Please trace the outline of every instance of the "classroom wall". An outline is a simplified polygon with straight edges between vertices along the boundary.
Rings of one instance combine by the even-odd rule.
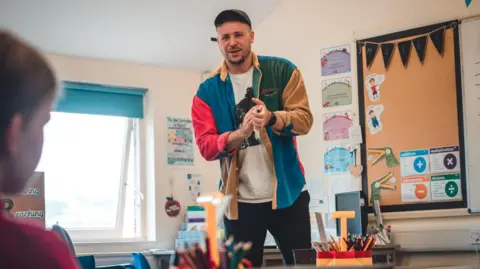
[[[264,54],[285,57],[292,61],[299,67],[303,74],[315,120],[312,130],[307,136],[300,137],[298,141],[301,160],[305,166],[307,180],[323,181],[322,195],[328,195],[340,190],[347,190],[360,187],[360,180],[349,176],[337,177],[323,176],[323,145],[322,114],[328,111],[322,107],[320,64],[320,49],[340,45],[351,44],[352,55],[353,103],[350,107],[329,108],[328,112],[340,111],[348,108],[358,114],[358,106],[355,45],[354,40],[371,37],[480,13],[480,3],[474,0],[468,9],[464,0],[408,0],[396,1],[368,0],[364,1],[350,0],[337,1],[333,0],[285,0],[274,12],[255,29],[256,37],[254,48],[259,54]],[[404,213],[386,214],[386,223],[391,224],[396,232],[396,242],[401,244],[406,250],[402,263],[406,265],[415,264],[445,264],[447,260],[451,264],[467,263],[471,265],[472,259],[464,259],[466,255],[473,258],[472,252],[448,255],[444,252],[420,253],[418,251],[458,249],[471,252],[472,248],[468,243],[469,228],[480,227],[480,218],[468,216],[465,210],[450,210],[446,212],[420,212],[416,214]],[[330,211],[335,205],[330,203]],[[358,115],[354,121],[358,122]]]
[[[200,73],[195,72],[113,61],[95,60],[51,54],[46,54],[47,58],[51,61],[60,79],[125,86],[143,87],[148,89],[145,115],[146,143],[148,162],[147,180],[151,181],[152,188],[146,191],[147,200],[154,195],[156,200],[152,203],[155,207],[154,212],[147,212],[151,225],[153,216],[156,224],[154,238],[157,242],[149,247],[173,249],[176,234],[183,219],[183,209],[185,209],[187,198],[187,185],[184,176],[185,171],[204,174],[204,192],[215,191],[219,177],[218,164],[214,162],[205,162],[195,146],[195,167],[190,169],[167,169],[165,154],[166,137],[165,132],[165,116],[181,116],[190,117],[190,109],[192,98],[196,91],[201,79]],[[140,251],[138,244],[127,249],[119,247],[122,244],[112,244],[105,246],[79,245],[76,250],[81,253],[90,252],[97,253],[101,252],[134,251]],[[173,177],[173,195],[183,207],[180,215],[174,219],[165,215],[164,206],[166,199],[171,193],[169,179]]]

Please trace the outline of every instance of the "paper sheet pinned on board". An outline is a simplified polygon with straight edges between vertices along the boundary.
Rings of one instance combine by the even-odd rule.
[[[325,186],[324,185],[324,181],[322,177],[317,177],[313,178],[310,178],[306,180],[307,187],[310,194],[312,195],[312,194],[320,196],[325,196],[326,194]]]
[[[329,113],[325,113],[323,116],[323,122],[324,140],[326,141],[343,140],[350,139],[349,130],[352,126],[353,122],[353,112],[348,110],[349,111],[344,111]]]
[[[329,146],[324,148],[324,174],[328,174],[347,173],[349,172],[349,167],[355,163],[355,155],[350,144],[342,144],[334,146]]]
[[[381,119],[381,115],[384,110],[384,106],[380,104],[381,105],[370,105],[366,110],[366,116],[369,129],[371,134],[373,135],[381,131],[383,127],[383,125]]]
[[[374,102],[376,102],[380,100],[381,87],[385,79],[385,76],[381,74],[369,74],[365,79],[364,85],[366,86],[369,99]]]
[[[346,73],[351,71],[351,62],[350,45],[343,45],[335,47],[323,49],[321,51],[321,75],[324,76]]]
[[[347,77],[335,78],[324,80],[323,79],[321,83],[322,93],[322,107],[332,107],[348,105],[352,104],[352,80],[350,76]]]
[[[329,201],[327,196],[320,196],[310,193],[310,200],[309,209],[312,211],[324,213],[328,213],[329,211]]]
[[[363,143],[363,140],[361,126],[359,125],[354,125],[350,128],[349,129],[349,134],[351,143],[355,145],[358,145]]]
[[[356,177],[354,177],[349,174],[344,174],[346,175],[330,175],[323,180],[328,180],[329,194],[329,196],[333,196],[338,193],[342,193],[346,192],[357,191],[361,190],[361,180],[360,180]]]
[[[195,204],[198,198],[202,194],[203,190],[203,184],[204,180],[202,174],[196,173],[185,173],[185,178],[187,182],[188,189],[189,201],[190,203]]]

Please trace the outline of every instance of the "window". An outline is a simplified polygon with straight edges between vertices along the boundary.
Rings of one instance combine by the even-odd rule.
[[[45,138],[44,149],[37,171],[45,172],[46,227],[57,223],[66,229],[74,242],[97,241],[116,241],[128,238],[144,237],[140,231],[141,223],[140,209],[143,203],[142,196],[139,190],[142,183],[139,176],[139,144],[140,122],[143,115],[143,91],[134,92],[110,87],[86,84],[66,83],[64,95],[59,101],[49,123],[45,127],[44,134]]]

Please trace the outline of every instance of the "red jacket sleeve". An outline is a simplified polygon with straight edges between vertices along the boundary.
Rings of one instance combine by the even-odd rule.
[[[233,155],[237,151],[227,152],[226,150],[228,135],[232,132],[226,132],[219,135],[211,108],[206,102],[196,95],[194,97],[191,112],[193,127],[194,128],[195,140],[201,154],[206,160],[211,161],[219,159],[219,158]]]

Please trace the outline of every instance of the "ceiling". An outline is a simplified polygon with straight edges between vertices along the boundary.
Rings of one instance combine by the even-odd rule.
[[[141,1],[121,0],[44,0],[40,1],[20,0],[0,0],[0,26],[14,31],[43,50],[48,52],[83,57],[115,60],[187,69],[203,72],[212,69],[220,63],[221,57],[216,44],[210,41],[210,37],[215,36],[213,21],[218,12],[224,9],[233,8],[245,10],[251,18],[254,28],[278,6],[282,0],[145,0]]]

